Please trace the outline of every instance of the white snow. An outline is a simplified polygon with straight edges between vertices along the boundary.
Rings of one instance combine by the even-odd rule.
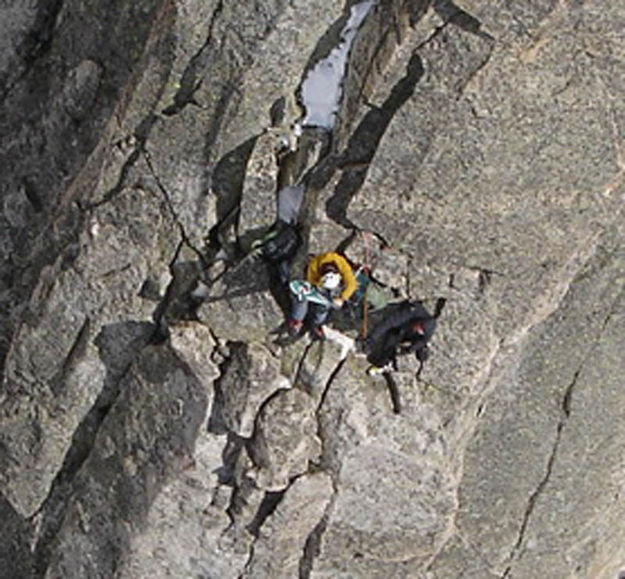
[[[327,57],[317,63],[304,80],[301,93],[306,112],[303,125],[320,127],[329,129],[333,127],[342,89],[342,85],[348,53],[357,30],[375,2],[375,0],[367,0],[355,5],[351,9],[350,18],[341,32],[339,45],[333,49]]]
[[[194,299],[202,300],[206,299],[210,294],[209,287],[201,281],[198,281],[196,287],[192,290],[191,295]]]
[[[333,341],[340,345],[341,349],[340,359],[342,360],[346,358],[348,353],[355,351],[355,340],[343,334],[339,331],[329,327],[325,326],[324,331],[328,340]]]

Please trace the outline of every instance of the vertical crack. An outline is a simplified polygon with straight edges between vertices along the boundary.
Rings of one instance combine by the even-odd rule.
[[[328,379],[325,386],[319,401],[316,411],[317,417],[318,417],[325,402],[326,397],[332,384],[342,368],[345,362],[346,358],[340,360],[336,367],[331,374]]]
[[[99,350],[100,357],[107,368],[107,374],[104,385],[92,406],[74,432],[70,445],[60,469],[51,485],[48,495],[37,512],[32,516],[31,521],[37,521],[38,535],[37,541],[32,550],[36,577],[44,577],[55,543],[55,539],[63,523],[66,510],[73,496],[75,478],[91,452],[100,428],[114,405],[120,393],[120,385],[130,370],[134,361],[151,339],[154,329],[152,324],[141,322],[128,322],[104,327],[94,341]]]
[[[329,517],[329,511],[334,502],[333,498],[329,503],[325,513],[309,535],[305,543],[302,555],[299,562],[299,579],[309,579],[315,559],[320,553],[321,539],[327,528]]]
[[[458,86],[457,91],[457,100],[463,95],[466,88],[475,77],[487,66],[490,60],[493,53],[494,47],[494,42],[490,42],[489,45],[488,51],[481,62],[476,66]],[[476,111],[473,109],[474,117]]]
[[[505,579],[511,571],[513,562],[517,557],[518,552],[524,539],[525,533],[537,501],[550,479],[561,439],[562,431],[569,417],[570,409],[569,407],[571,394],[581,370],[581,366],[576,372],[564,395],[561,406],[561,417],[557,426],[555,440],[547,464],[545,474],[528,500],[521,525],[516,542],[509,557],[509,563],[501,577]]]
[[[520,555],[521,548],[529,522],[539,498],[548,483],[553,471],[555,461],[561,440],[563,430],[570,416],[572,395],[580,375],[584,367],[585,361],[580,364],[562,397],[560,418],[556,430],[556,435],[552,450],[547,463],[545,474],[528,500],[521,525],[515,545],[514,545],[508,558],[509,562],[500,579],[506,579],[511,573],[514,562]],[[598,338],[592,343],[596,344],[600,342],[600,338],[606,329],[611,319],[618,300],[618,298],[606,316],[598,333]],[[591,355],[589,354],[583,358],[586,359]]]
[[[208,33],[205,41],[200,49],[190,60],[188,65],[184,71],[180,83],[180,88],[174,96],[174,100],[173,104],[167,107],[162,111],[165,116],[172,116],[180,112],[189,104],[200,105],[195,101],[194,96],[197,91],[202,85],[203,79],[200,75],[200,71],[205,67],[207,58],[206,54],[208,48],[212,42],[215,24],[224,7],[224,0],[219,0],[218,4],[212,13],[208,28]]]
[[[286,488],[279,491],[266,491],[263,499],[253,519],[248,526],[248,530],[254,537],[258,538],[260,533],[261,528],[265,522],[275,511],[293,482],[291,480]]]
[[[157,184],[158,188],[161,192],[168,208],[174,220],[180,231],[183,240],[191,247],[193,246],[189,242],[183,225],[174,207],[170,196],[157,173],[152,162],[150,153],[145,149],[143,152],[146,163]]]
[[[304,547],[299,563],[299,575],[300,579],[309,579],[315,559],[320,553],[321,539],[326,530],[329,519],[329,514],[333,506],[337,490],[336,475],[331,468],[326,470],[331,479],[334,492],[332,499],[329,501],[324,514],[307,538]],[[321,423],[320,414],[328,392],[336,377],[339,373],[345,362],[344,358],[337,365],[329,377],[325,386],[316,410],[317,426],[318,426],[317,433],[322,446],[321,455],[323,457],[326,448],[325,437]]]
[[[370,163],[386,130],[396,113],[413,94],[418,82],[424,74],[423,62],[415,49],[408,63],[404,77],[399,80],[381,107],[371,108],[354,131],[341,158],[340,165],[345,170],[333,194],[326,203],[326,214],[336,222],[346,227],[355,227],[346,217],[347,209],[352,199],[361,187],[367,175]]]

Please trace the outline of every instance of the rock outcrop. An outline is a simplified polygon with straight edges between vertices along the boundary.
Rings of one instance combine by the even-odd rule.
[[[317,0],[199,1],[10,2],[0,6],[0,367],[0,575],[13,578],[302,577],[615,579],[625,568],[625,513],[622,416],[625,405],[625,74],[625,9],[620,5],[578,1],[384,0],[343,3]],[[298,218],[304,242],[290,269],[299,278],[309,253],[339,249],[356,264],[374,265],[366,323],[358,307],[337,312],[325,342],[283,340],[290,295],[255,249],[276,218],[278,190],[304,191]],[[408,298],[421,300],[429,308],[446,299],[431,346],[432,355],[419,374],[413,357],[401,357],[392,376],[370,376],[354,339],[381,319],[388,304]],[[323,123],[306,122],[306,99],[317,90],[340,95]]]

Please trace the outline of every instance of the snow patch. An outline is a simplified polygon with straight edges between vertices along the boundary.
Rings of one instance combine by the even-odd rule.
[[[343,334],[339,331],[332,328],[326,326],[324,329],[325,334],[329,341],[333,341],[340,345],[341,349],[340,359],[342,360],[346,358],[349,352],[355,352],[355,340]]]
[[[331,129],[334,124],[340,98],[348,53],[356,33],[358,29],[374,4],[376,0],[367,0],[353,6],[347,23],[341,32],[339,45],[333,49],[327,57],[317,63],[307,76],[302,85],[301,93],[306,112],[303,125]]]

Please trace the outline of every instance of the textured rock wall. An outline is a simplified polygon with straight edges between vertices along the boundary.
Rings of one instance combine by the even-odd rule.
[[[0,8],[0,257],[0,359],[3,371],[0,395],[0,569],[5,577],[336,577],[615,578],[625,567],[624,437],[617,425],[625,407],[625,278],[624,7],[580,1],[377,0],[356,34],[350,49],[335,129],[293,128],[303,115],[300,87],[308,72],[336,46],[353,4],[318,0],[65,2],[5,2]],[[300,271],[307,253],[342,247],[356,263],[375,255],[380,300],[447,298],[428,362],[419,377],[412,360],[402,360],[394,377],[402,412],[394,413],[387,379],[366,375],[366,359],[333,340],[285,345],[275,340],[289,302],[264,264],[245,254],[274,218],[277,188],[297,183],[306,188],[300,216],[306,240],[292,272]],[[344,315],[334,324],[352,338],[359,329]]]

